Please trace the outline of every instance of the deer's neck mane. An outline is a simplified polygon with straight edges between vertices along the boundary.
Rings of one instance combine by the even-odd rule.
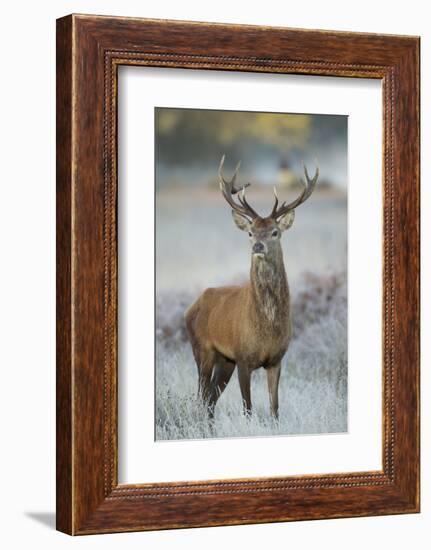
[[[285,325],[286,320],[289,316],[289,290],[281,247],[274,257],[268,258],[259,258],[253,257],[252,262],[250,276],[250,285],[253,302],[256,307],[256,313],[264,322],[268,323],[275,328],[276,324]]]

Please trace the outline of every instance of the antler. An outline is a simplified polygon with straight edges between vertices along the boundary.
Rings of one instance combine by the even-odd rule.
[[[249,186],[250,182],[241,187],[235,187],[235,183],[241,162],[238,162],[233,175],[230,181],[226,180],[223,175],[222,171],[225,159],[225,155],[223,155],[219,167],[219,180],[220,188],[224,197],[233,210],[237,211],[238,213],[251,219],[259,217],[258,213],[248,204],[245,194],[245,188]],[[241,190],[241,194],[238,197],[239,204],[234,201],[232,196],[238,193]]]
[[[305,183],[303,179],[301,179],[301,183],[304,185],[304,189],[300,196],[295,200],[288,204],[287,205],[284,201],[280,207],[278,207],[278,198],[275,186],[274,187],[275,203],[272,211],[270,217],[276,220],[288,212],[294,209],[308,199],[314,190],[318,179],[319,173],[319,169],[317,166],[315,176],[310,180],[305,163],[304,166],[304,170],[306,181]]]

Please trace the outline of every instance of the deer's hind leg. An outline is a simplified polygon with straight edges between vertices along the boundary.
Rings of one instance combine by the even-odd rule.
[[[229,382],[235,368],[235,363],[226,359],[224,356],[219,355],[216,359],[211,382],[211,391],[209,401],[209,407],[210,415],[213,417],[215,405]]]
[[[205,400],[208,399],[210,391],[210,384],[213,367],[213,359],[211,350],[206,350],[201,338],[196,330],[196,322],[200,312],[200,300],[198,300],[185,312],[185,321],[187,330],[198,372],[198,396]]]
[[[203,350],[201,349],[199,354],[198,369],[199,384],[198,385],[198,392],[200,396],[205,403],[209,403],[210,398],[211,394],[211,380],[213,372],[215,361],[215,352],[212,350]]]

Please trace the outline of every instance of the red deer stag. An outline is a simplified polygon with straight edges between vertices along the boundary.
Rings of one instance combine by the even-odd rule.
[[[249,283],[244,286],[231,286],[207,289],[187,311],[185,317],[188,332],[199,374],[199,393],[208,407],[209,415],[213,417],[215,404],[229,382],[236,365],[245,415],[251,414],[250,376],[253,370],[262,367],[266,368],[271,414],[278,419],[278,389],[281,366],[281,361],[287,350],[291,336],[291,316],[289,290],[284,264],[280,239],[282,232],[290,228],[294,220],[295,208],[307,200],[315,188],[319,173],[318,169],[311,180],[304,165],[305,177],[304,190],[297,199],[287,205],[284,201],[280,206],[274,186],[275,202],[269,217],[262,217],[251,207],[246,198],[245,187],[236,187],[235,183],[240,164],[236,168],[231,181],[226,180],[223,175],[224,155],[219,166],[220,188],[225,199],[232,209],[232,216],[238,228],[248,233],[251,245],[252,258]],[[239,192],[237,203],[232,197]]]

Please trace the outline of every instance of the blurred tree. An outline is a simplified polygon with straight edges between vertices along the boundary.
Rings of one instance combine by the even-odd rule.
[[[159,163],[187,165],[206,163],[215,156],[219,156],[220,151],[228,149],[231,154],[240,155],[245,149],[253,149],[257,146],[276,151],[284,151],[294,148],[303,148],[309,139],[312,126],[312,116],[303,114],[288,114],[253,112],[163,108],[156,108],[155,120],[156,130],[156,146]]]

